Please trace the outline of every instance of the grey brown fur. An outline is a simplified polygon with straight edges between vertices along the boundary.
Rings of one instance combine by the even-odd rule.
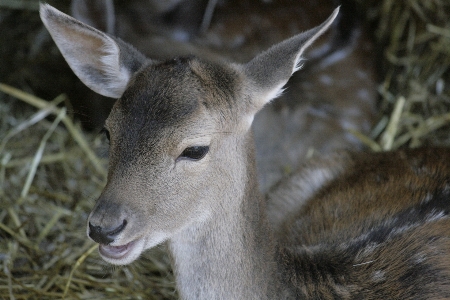
[[[99,244],[100,256],[114,264],[127,264],[137,259],[144,250],[168,241],[180,296],[185,299],[449,299],[449,211],[450,151],[446,149],[425,149],[375,154],[341,154],[311,161],[271,191],[266,199],[259,193],[255,171],[253,140],[250,128],[255,114],[278,94],[299,63],[302,52],[333,22],[338,10],[322,25],[275,46],[245,65],[212,63],[193,57],[180,58],[165,62],[155,62],[145,59],[130,47],[61,13],[49,6],[43,4],[40,15],[69,64],[80,78],[98,92],[119,98],[105,124],[110,137],[110,156],[108,182],[89,217],[87,234]],[[210,150],[202,159],[195,159],[183,153],[193,147]],[[73,52],[72,37],[80,50],[83,54]]]

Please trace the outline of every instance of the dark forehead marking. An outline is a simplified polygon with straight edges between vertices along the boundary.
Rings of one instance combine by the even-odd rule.
[[[128,119],[130,118],[141,123],[152,124],[165,125],[177,123],[191,115],[199,107],[199,99],[201,91],[201,86],[198,79],[194,76],[189,66],[189,61],[193,58],[188,57],[174,59],[163,63],[149,66],[138,73],[134,78],[120,100],[120,110],[124,117]]]
[[[135,75],[130,85],[120,100],[120,109],[125,116],[132,117],[140,122],[155,123],[159,126],[178,123],[192,115],[201,105],[218,110],[232,110],[234,106],[236,83],[236,76],[235,71],[223,65],[200,60],[192,56],[187,57],[181,57],[148,66]]]

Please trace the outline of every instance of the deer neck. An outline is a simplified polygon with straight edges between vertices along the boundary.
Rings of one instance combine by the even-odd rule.
[[[229,176],[231,180],[225,180],[222,187],[214,189],[219,192],[210,203],[217,204],[212,208],[210,216],[204,221],[194,224],[180,232],[169,241],[169,248],[172,256],[175,275],[179,292],[182,299],[261,299],[272,298],[276,286],[274,256],[274,247],[265,212],[265,204],[257,186],[251,134],[242,142],[246,144],[242,149],[248,149],[238,157],[229,157],[227,168],[220,176]],[[227,158],[230,152],[224,154]],[[234,162],[235,166],[229,167]]]

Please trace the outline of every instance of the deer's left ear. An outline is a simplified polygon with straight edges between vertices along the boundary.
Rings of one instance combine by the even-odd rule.
[[[252,102],[250,106],[254,108],[254,111],[249,113],[255,113],[263,107],[267,103],[281,94],[283,86],[285,85],[293,73],[301,67],[301,56],[305,50],[321,35],[328,29],[335,19],[339,11],[339,7],[337,7],[328,19],[320,25],[306,32],[302,33],[273,46],[266,51],[259,55],[243,66],[244,73],[247,80],[247,85],[250,96]]]
[[[125,90],[132,75],[144,64],[150,62],[145,57],[131,46],[122,41],[114,39],[108,35],[69,16],[46,4],[40,4],[40,15],[42,20],[70,67],[83,83],[94,91],[104,96],[114,98],[120,98],[122,94]]]

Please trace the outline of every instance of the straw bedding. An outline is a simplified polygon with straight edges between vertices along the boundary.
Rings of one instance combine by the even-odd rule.
[[[27,85],[17,80],[18,89],[0,83],[0,299],[165,299],[176,298],[173,277],[163,247],[149,251],[143,258],[129,266],[117,268],[109,266],[98,257],[95,244],[86,238],[85,227],[88,214],[105,183],[107,159],[107,150],[103,139],[99,134],[82,132],[79,122],[75,122],[64,104],[67,100],[64,95],[43,100],[21,90],[27,90]],[[378,45],[381,64],[380,97],[380,118],[370,137],[353,132],[375,151],[432,144],[449,146],[450,100],[450,2],[445,0],[364,1],[368,24],[373,27],[374,37]]]

